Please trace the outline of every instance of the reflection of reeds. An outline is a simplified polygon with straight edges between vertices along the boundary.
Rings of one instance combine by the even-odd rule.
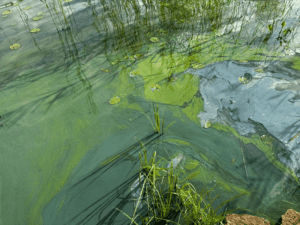
[[[148,163],[146,150],[141,141],[143,152],[143,157],[140,152],[140,160],[141,164],[140,171],[140,183],[141,187],[138,199],[134,199],[137,203],[132,217],[120,210],[125,216],[131,220],[130,224],[134,224],[138,225],[137,220],[140,219],[143,225],[156,224],[160,222],[175,224],[188,224],[186,225],[203,224],[213,225],[223,222],[227,214],[235,210],[226,211],[218,216],[216,213],[223,205],[234,199],[244,195],[244,193],[236,196],[220,204],[215,211],[212,207],[212,202],[219,196],[217,196],[208,204],[204,199],[205,195],[209,194],[211,189],[205,192],[202,190],[201,194],[198,194],[196,188],[186,180],[182,182],[179,178],[179,173],[175,173],[173,166],[173,162],[171,160],[171,166],[168,168],[159,167],[155,162],[156,156],[156,151]],[[142,215],[137,215],[138,206],[142,202],[147,205],[147,213]]]

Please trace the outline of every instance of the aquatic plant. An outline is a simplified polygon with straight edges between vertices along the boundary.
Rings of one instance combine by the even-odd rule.
[[[204,126],[204,128],[208,128],[212,126],[212,125],[211,121],[207,121]]]
[[[27,6],[29,7],[25,7],[24,10],[32,9],[31,8],[31,6]]]
[[[111,72],[110,71],[109,69],[103,69],[102,67],[101,71],[109,73],[107,72]]]
[[[10,49],[19,49],[20,48],[20,44],[18,43],[16,43],[12,45],[11,44]]]
[[[203,224],[214,225],[225,220],[227,214],[237,210],[237,209],[226,211],[219,215],[216,212],[225,204],[245,194],[243,193],[221,203],[215,210],[212,208],[212,204],[219,195],[218,195],[209,203],[204,199],[205,195],[208,195],[213,188],[204,193],[205,189],[203,189],[199,195],[196,189],[187,179],[183,180],[179,179],[179,173],[174,172],[173,160],[167,168],[159,167],[155,161],[156,159],[156,152],[154,152],[152,157],[148,163],[147,154],[145,147],[141,141],[141,145],[143,150],[139,155],[141,165],[140,166],[139,180],[133,183],[134,189],[139,185],[142,187],[133,195],[139,198],[134,200],[138,203],[135,205],[134,212],[132,217],[116,207],[121,213],[131,220],[130,224],[134,224],[138,225],[137,218],[141,220],[143,225],[147,225],[160,223],[164,224],[168,223],[177,224],[197,225]],[[147,205],[147,214],[137,215],[137,210],[141,208],[141,201]]]
[[[130,77],[135,77],[133,76],[139,75],[138,71],[136,70],[130,72]]]
[[[240,83],[245,84],[249,83],[249,81],[246,77],[242,76],[243,77],[239,77],[238,79]]]
[[[114,105],[120,102],[121,98],[117,96],[113,97],[111,100],[110,98],[109,104]]]
[[[193,69],[200,69],[204,67],[204,65],[200,63],[192,63],[191,66]]]
[[[160,117],[158,111],[158,105],[154,106],[154,102],[153,104],[153,109],[155,121],[155,127],[153,124],[150,118],[149,117],[149,116],[142,112],[142,114],[144,114],[149,120],[155,132],[158,133],[163,134],[164,132],[164,116],[161,123]],[[177,121],[175,121],[168,125],[168,126],[165,131],[167,131],[170,126],[176,122]]]
[[[11,11],[13,10],[8,10],[3,12],[2,11],[2,15],[7,15],[13,12]]]
[[[40,31],[40,29],[38,28],[34,28],[29,31],[32,33],[36,33]]]
[[[33,20],[35,21],[39,20],[43,18],[43,16],[38,16],[40,17],[34,17]]]
[[[150,40],[151,42],[155,42],[153,43],[159,42],[159,39],[156,37],[151,37]]]
[[[154,91],[159,91],[161,87],[161,85],[157,84],[151,84],[150,87],[151,90]]]

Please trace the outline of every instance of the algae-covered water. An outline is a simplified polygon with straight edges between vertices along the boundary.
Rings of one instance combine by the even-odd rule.
[[[107,1],[75,0],[27,0],[12,2],[4,0],[0,4],[0,154],[0,224],[44,225],[77,224],[129,224],[129,220],[115,208],[132,215],[134,203],[132,199],[131,187],[138,177],[140,140],[145,144],[149,158],[155,150],[158,156],[164,158],[166,165],[180,155],[181,172],[200,190],[205,187],[214,187],[211,198],[220,194],[213,206],[241,193],[247,194],[222,207],[219,214],[227,208],[244,208],[252,211],[236,211],[267,218],[273,225],[288,208],[300,211],[300,187],[299,107],[300,49],[299,16],[300,2],[276,0],[263,1],[221,0],[180,1],[136,0]],[[154,119],[152,103],[159,105],[159,114],[165,118],[165,127],[174,122],[164,134],[155,133],[151,123]]]

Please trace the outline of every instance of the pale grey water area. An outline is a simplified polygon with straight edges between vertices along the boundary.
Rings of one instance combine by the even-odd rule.
[[[275,137],[282,142],[289,151],[293,152],[290,160],[279,157],[283,162],[294,170],[298,177],[300,176],[300,144],[299,146],[300,136],[296,137],[292,142],[288,141],[299,132],[300,118],[300,100],[299,96],[300,86],[300,73],[296,70],[287,68],[282,62],[274,62],[262,64],[258,62],[241,63],[235,62],[220,62],[199,70],[190,69],[188,72],[201,77],[200,91],[204,100],[204,112],[200,112],[199,117],[203,126],[206,121],[217,122],[233,127],[240,135],[247,136],[257,133],[255,129],[255,123],[260,123]],[[247,73],[252,75],[252,80],[247,84],[240,83],[237,79]],[[261,73],[255,71],[256,68],[263,68],[265,72]]]

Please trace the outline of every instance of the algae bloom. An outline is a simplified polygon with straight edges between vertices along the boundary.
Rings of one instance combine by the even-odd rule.
[[[115,97],[113,97],[109,102],[109,104],[114,105],[120,102],[121,98],[117,96]]]
[[[18,43],[16,43],[12,45],[11,44],[10,49],[19,49],[20,48],[20,44]]]

